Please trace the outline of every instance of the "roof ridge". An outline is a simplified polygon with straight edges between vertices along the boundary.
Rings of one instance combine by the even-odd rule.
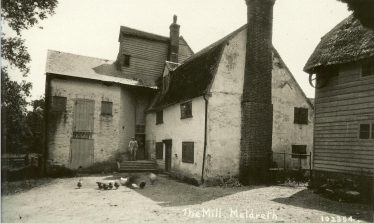
[[[138,32],[138,34],[148,35],[158,38],[166,40],[169,40],[170,38],[166,36],[162,35],[149,32],[145,31],[130,27],[121,25],[120,28],[121,33],[122,31],[126,32],[126,30],[128,30],[134,32]],[[132,35],[136,35],[135,33]]]
[[[81,54],[72,53],[64,51],[55,50],[51,49],[47,49],[47,53],[50,52],[61,53],[77,56],[89,58],[93,59],[102,60],[108,62],[115,62],[115,60],[111,60],[103,58],[96,57],[83,55]]]

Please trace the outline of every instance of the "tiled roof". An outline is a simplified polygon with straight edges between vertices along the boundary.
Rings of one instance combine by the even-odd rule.
[[[126,85],[146,87],[153,88],[158,88],[155,86],[151,86],[146,84],[141,80],[136,80],[124,78],[119,70],[117,70],[117,67],[114,61],[103,59],[85,56],[62,52],[60,51],[48,50],[47,56],[46,73],[47,75],[54,74],[72,77],[89,79],[122,84]]]
[[[351,15],[340,23],[323,37],[304,67],[304,72],[313,73],[317,69],[328,66],[352,62],[367,58],[374,56],[374,30],[363,27],[359,21]]]

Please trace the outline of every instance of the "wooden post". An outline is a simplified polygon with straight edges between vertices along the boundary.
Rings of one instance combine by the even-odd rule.
[[[310,178],[310,183],[312,186],[312,152],[310,152],[309,157],[309,164]]]

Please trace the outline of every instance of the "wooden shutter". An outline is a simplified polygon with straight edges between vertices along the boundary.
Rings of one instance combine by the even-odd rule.
[[[359,138],[362,139],[369,139],[370,137],[370,124],[360,124],[360,129]]]
[[[163,159],[163,143],[161,142],[157,142],[156,145],[156,159]]]
[[[163,110],[159,111],[157,111],[156,114],[156,124],[162,124],[163,122]]]
[[[93,100],[81,99],[76,99],[75,101],[74,112],[73,119],[74,117],[73,128],[73,132],[93,132],[94,128],[94,102]]]
[[[80,167],[84,168],[89,166],[93,163],[94,151],[94,140],[90,139],[76,139],[72,138],[71,141],[71,167],[72,169],[76,169]]]
[[[182,162],[190,163],[194,163],[194,142],[182,142]]]

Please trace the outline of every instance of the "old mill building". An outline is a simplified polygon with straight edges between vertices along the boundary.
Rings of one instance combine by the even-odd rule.
[[[179,176],[191,178],[199,182],[229,175],[235,176],[253,174],[245,169],[266,168],[273,152],[309,154],[313,146],[313,128],[314,110],[313,105],[304,93],[271,42],[272,30],[272,14],[273,0],[247,0],[248,23],[197,53],[193,52],[181,34],[176,15],[170,27],[170,36],[166,37],[122,26],[119,33],[119,51],[116,61],[106,60],[50,50],[48,52],[46,71],[47,135],[47,147],[48,167],[63,166],[71,169],[84,168],[97,163],[118,161],[124,163],[128,160],[128,142],[132,136],[136,136],[139,146],[137,158],[157,164],[157,168],[165,172]],[[289,156],[286,163],[287,167],[292,168],[300,164],[298,160]],[[283,167],[283,161],[273,156],[274,161]],[[309,159],[303,159],[301,165],[308,166]]]

